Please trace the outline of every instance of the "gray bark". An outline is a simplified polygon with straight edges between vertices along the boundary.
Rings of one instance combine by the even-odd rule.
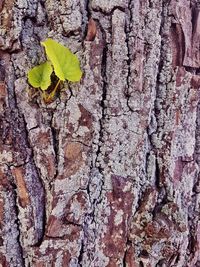
[[[0,244],[0,267],[28,266],[41,267],[47,266],[122,267],[196,267],[200,266],[200,195],[200,113],[199,96],[200,78],[199,74],[200,60],[199,44],[200,38],[200,0],[75,0],[71,1],[37,0],[7,0],[0,2],[1,19],[0,32]],[[72,84],[66,82],[54,102],[47,105],[42,101],[40,95],[27,83],[27,71],[35,65],[45,60],[40,41],[50,37],[70,48],[78,55],[84,75],[80,83]]]

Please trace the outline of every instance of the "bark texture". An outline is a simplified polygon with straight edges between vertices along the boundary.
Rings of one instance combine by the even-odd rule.
[[[77,266],[90,267],[126,267],[200,267],[200,114],[199,94],[200,80],[200,0],[67,0],[0,0],[0,7],[0,146],[0,266],[5,267],[73,267]],[[44,54],[39,42],[50,36],[67,46],[78,55],[84,75],[79,84],[65,84],[63,90],[53,103],[45,105],[27,82],[27,70],[44,60]]]

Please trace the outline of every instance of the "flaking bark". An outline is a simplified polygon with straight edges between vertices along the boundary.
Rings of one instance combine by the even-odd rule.
[[[200,2],[196,0],[112,0],[82,0],[66,1],[11,0],[0,2],[1,21],[0,32],[0,265],[11,267],[75,266],[94,267],[126,267],[200,267],[200,201],[199,197],[200,189],[199,169],[200,165],[200,111],[199,96],[200,78],[199,74],[200,60],[199,44],[200,34]],[[45,60],[40,41],[50,37],[70,48],[79,57],[84,74],[80,83],[74,84],[66,83],[53,103],[45,106],[38,93],[27,84],[27,71],[35,65]]]

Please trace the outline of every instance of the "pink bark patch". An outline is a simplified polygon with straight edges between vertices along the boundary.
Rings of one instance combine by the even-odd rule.
[[[126,243],[129,220],[131,215],[133,199],[133,194],[131,191],[131,182],[130,178],[127,178],[115,175],[112,175],[111,177],[113,189],[112,191],[107,193],[107,197],[110,204],[109,204],[111,208],[109,218],[108,216],[107,231],[102,242],[105,246],[104,251],[107,256],[115,258],[119,258],[122,257],[126,248]]]

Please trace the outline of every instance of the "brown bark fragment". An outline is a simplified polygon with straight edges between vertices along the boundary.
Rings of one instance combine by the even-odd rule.
[[[172,38],[173,60],[173,66],[183,66],[182,65],[189,67],[199,68],[200,65],[199,60],[200,56],[198,47],[199,47],[200,38],[199,33],[199,9],[195,7],[191,7],[188,1],[171,1],[170,5],[171,5],[172,14],[174,15],[174,22],[171,29],[172,35],[171,40]]]
[[[4,82],[0,82],[0,112],[3,113],[5,108],[6,100],[7,95],[6,86]]]
[[[70,240],[70,241],[75,240],[76,240],[81,237],[80,236],[81,231],[81,227],[76,225],[70,224],[70,220],[69,222],[64,216],[60,218],[50,215],[49,220],[47,226],[47,231],[46,235],[49,237],[54,237],[52,238],[64,237]]]
[[[52,215],[50,215],[49,220],[47,226],[47,235],[50,236],[56,237],[57,236],[70,235],[70,239],[75,239],[79,237],[82,223],[83,225],[85,214],[87,213],[88,207],[88,198],[87,194],[81,191],[80,192],[73,194],[71,198],[69,198],[68,202],[67,200],[62,212],[60,212],[58,216]],[[58,199],[56,203],[54,198],[53,207],[54,211],[55,210],[62,200]]]
[[[30,200],[29,195],[25,181],[25,172],[23,168],[23,167],[16,167],[12,168],[12,174],[14,175],[16,182],[18,192],[19,196],[19,201],[21,206],[24,208],[28,205],[30,204]]]
[[[6,87],[4,82],[0,82],[0,99],[1,101],[4,100],[7,95],[6,91]]]
[[[2,16],[1,27],[2,25],[4,29],[5,28],[8,32],[11,28],[12,18],[13,12],[12,14],[12,9],[14,5],[14,1],[13,0],[10,0],[6,1],[1,1],[0,8],[1,12],[5,15],[3,16]]]
[[[64,220],[65,220],[70,223],[77,224],[81,225],[83,223],[84,215],[86,214],[88,206],[88,197],[86,193],[81,191],[72,196],[66,206],[64,210]]]
[[[180,24],[174,23],[171,27],[171,38],[172,56],[172,64],[175,68],[177,66],[181,66],[183,65],[183,61],[185,52],[185,44],[184,35],[181,27]]]
[[[86,41],[93,41],[95,39],[97,30],[96,23],[91,17],[88,23],[88,26],[86,38]]]
[[[196,75],[193,75],[191,81],[191,87],[195,89],[199,89],[200,87],[200,77]]]
[[[139,267],[139,264],[136,262],[135,257],[135,252],[133,246],[129,245],[131,246],[128,246],[125,257],[125,261],[127,265],[127,267]]]
[[[4,0],[1,0],[0,3],[0,10],[1,12],[4,4]]]
[[[65,150],[65,157],[66,175],[69,176],[75,174],[81,167],[83,163],[83,159],[82,155],[83,151],[83,145],[79,143],[72,142],[67,144],[64,150]]]
[[[63,224],[62,220],[56,219],[58,218],[52,215],[49,218],[49,219],[47,227],[47,236],[54,237],[60,236],[61,232],[61,227],[62,229]]]
[[[71,258],[71,256],[69,252],[65,252],[63,255],[62,267],[63,266],[65,266],[69,265]]]
[[[115,266],[114,262],[119,258],[122,257],[126,248],[126,240],[128,229],[128,225],[130,218],[131,214],[131,210],[133,199],[133,195],[130,191],[131,184],[129,178],[127,178],[115,175],[112,175],[111,180],[112,178],[112,183],[113,189],[111,193],[107,193],[108,202],[111,209],[110,212],[110,216],[108,216],[108,220],[107,231],[103,239],[104,249],[104,253],[111,258],[113,258],[109,266]]]
[[[33,263],[33,267],[47,267],[47,266],[46,262],[42,261],[44,262],[41,261],[37,261],[39,262]]]
[[[4,254],[2,253],[0,253],[0,266],[3,267],[9,267],[9,264],[6,260],[6,258]]]

